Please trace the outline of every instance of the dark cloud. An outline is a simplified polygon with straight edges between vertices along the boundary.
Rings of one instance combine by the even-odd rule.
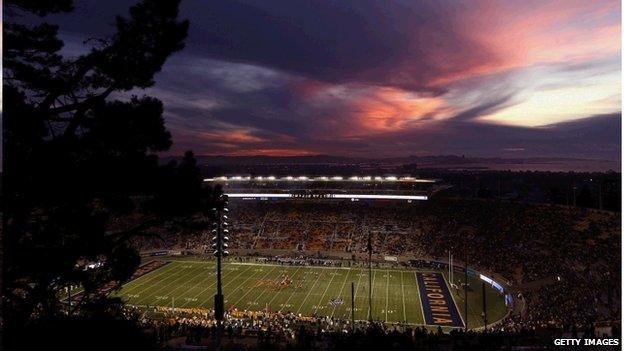
[[[469,71],[474,68],[490,64],[498,60],[492,51],[464,35],[458,17],[464,9],[454,1],[417,2],[413,1],[386,1],[381,3],[373,0],[343,1],[285,0],[249,1],[194,1],[182,1],[181,15],[191,21],[186,53],[232,62],[240,62],[269,67],[314,79],[335,83],[362,83],[441,93],[445,88],[432,83],[446,76]],[[132,2],[116,0],[107,2],[107,6],[102,6],[94,0],[89,0],[78,4],[75,14],[54,16],[55,21],[63,24],[63,30],[69,35],[79,33],[89,36],[105,35],[111,32],[114,15],[123,14]]]
[[[244,91],[230,85],[223,77],[229,71],[246,72],[246,79],[265,75],[239,65],[207,60],[196,61],[201,66],[217,67],[219,69],[203,69],[199,76],[197,70],[189,65],[193,60],[189,58],[177,58],[160,76],[160,86],[175,86],[172,90],[153,91],[165,101],[169,127],[173,132],[175,143],[173,153],[178,153],[190,147],[200,154],[261,153],[257,150],[271,149],[298,152],[366,156],[401,156],[413,154],[427,154],[448,153],[489,156],[501,156],[513,149],[515,157],[549,156],[599,158],[618,160],[620,151],[620,113],[601,115],[539,127],[523,127],[500,125],[477,121],[477,117],[497,111],[515,103],[513,90],[506,84],[496,86],[490,84],[491,89],[464,102],[465,108],[445,119],[424,118],[422,126],[415,125],[395,131],[353,135],[359,126],[354,116],[354,104],[363,99],[367,102],[371,97],[366,95],[376,90],[324,87],[338,90],[319,104],[309,101],[309,94],[298,94],[296,86],[309,83],[302,78],[278,72],[266,77],[271,82],[258,82]],[[187,82],[195,79],[202,84],[178,84],[173,82]],[[186,69],[178,68],[176,63],[185,63]],[[215,131],[223,140],[215,141]],[[474,89],[477,85],[471,84],[463,88]],[[234,135],[228,144],[228,135]]]
[[[261,1],[189,2],[186,8],[193,24],[189,40],[192,52],[228,61],[247,62],[287,71],[315,79],[336,83],[356,82],[418,90],[440,90],[430,84],[433,80],[451,74],[468,70],[495,60],[493,53],[456,30],[456,7],[453,2],[374,1],[370,0],[349,1],[305,1],[271,0]]]
[[[476,118],[497,111],[510,104],[513,100],[514,96],[514,92],[503,92],[506,93],[502,96],[495,96],[494,98],[486,99],[475,106],[469,108],[457,114],[452,118],[453,122],[461,122],[472,121]]]
[[[312,1],[271,0],[261,1],[213,1],[187,0],[182,2],[181,16],[190,19],[191,25],[185,50],[171,58],[157,77],[157,85],[144,93],[157,96],[165,102],[167,124],[174,137],[173,154],[192,148],[199,154],[252,154],[274,151],[278,153],[315,153],[366,156],[397,156],[444,153],[491,156],[513,152],[516,157],[545,156],[602,158],[620,160],[620,112],[538,127],[518,127],[485,122],[480,118],[521,103],[534,92],[593,84],[596,77],[620,75],[619,58],[612,55],[541,63],[529,62],[522,66],[524,57],[505,56],[508,52],[524,54],[531,41],[517,43],[495,33],[481,33],[484,28],[467,26],[498,21],[494,17],[509,18],[509,13],[496,12],[498,6],[485,6],[484,15],[466,21],[466,14],[486,1],[469,5],[456,1]],[[59,24],[66,42],[66,52],[75,55],[85,48],[83,39],[111,34],[114,15],[125,13],[132,2],[124,0],[99,1],[86,0],[77,3],[75,14],[52,17]],[[536,28],[549,28],[552,12],[544,11],[536,22]],[[533,18],[524,15],[521,29],[531,32]],[[497,45],[485,44],[474,37],[493,39]],[[542,54],[552,52],[540,47]],[[539,2],[527,8],[539,7]]]

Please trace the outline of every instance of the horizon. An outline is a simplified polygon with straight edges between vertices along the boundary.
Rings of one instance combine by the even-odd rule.
[[[612,160],[596,158],[568,157],[548,156],[532,156],[528,157],[500,156],[462,155],[456,154],[430,154],[416,155],[394,156],[354,156],[334,154],[301,154],[273,155],[257,154],[239,155],[217,154],[194,154],[195,157],[228,157],[232,158],[253,157],[282,158],[313,157],[343,158],[348,159],[360,159],[371,160],[394,159],[419,158],[444,157],[450,157],[472,159],[495,159],[510,160],[549,159],[589,161],[593,161],[616,162],[616,160]],[[163,157],[183,157],[183,155],[165,155]]]
[[[421,170],[454,171],[496,171],[564,173],[603,173],[621,173],[621,162],[602,159],[591,159],[556,157],[525,157],[521,158],[505,157],[485,157],[465,155],[432,155],[396,157],[355,157],[331,155],[304,155],[282,156],[254,155],[235,156],[223,155],[194,155],[198,161],[209,160],[201,166],[215,166],[226,167],[227,174],[234,170],[227,168],[241,165],[254,166],[258,161],[267,166],[276,166],[286,164],[294,166],[327,165],[337,166],[351,164],[358,164],[362,165],[370,163],[386,162],[397,167],[403,165],[415,165]],[[161,162],[181,159],[180,155],[170,155],[162,158]],[[354,174],[352,171],[340,175]],[[388,170],[388,174],[396,173]],[[297,161],[301,163],[293,163]]]

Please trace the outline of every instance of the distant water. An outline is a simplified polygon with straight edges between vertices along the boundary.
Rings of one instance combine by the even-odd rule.
[[[600,160],[564,160],[542,161],[533,161],[523,160],[516,163],[511,161],[502,163],[468,163],[460,165],[454,164],[442,164],[420,165],[421,168],[437,168],[461,170],[495,170],[502,171],[506,170],[513,171],[539,171],[562,172],[605,172],[610,171],[621,172],[621,166],[620,162]]]

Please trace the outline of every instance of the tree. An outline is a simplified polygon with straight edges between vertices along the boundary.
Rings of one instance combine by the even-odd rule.
[[[112,284],[117,288],[130,277],[139,264],[139,257],[128,239],[162,222],[168,215],[189,216],[210,206],[212,189],[202,189],[202,182],[192,153],[187,153],[178,173],[186,175],[171,180],[161,175],[169,170],[159,166],[156,153],[171,148],[171,136],[164,126],[162,102],[152,97],[127,96],[129,91],[154,85],[154,77],[171,54],[183,48],[189,23],[178,19],[179,0],[143,0],[130,8],[129,17],[117,16],[115,20],[116,33],[110,37],[93,39],[85,43],[91,45],[89,52],[76,58],[65,58],[60,53],[63,43],[57,36],[58,28],[45,22],[45,16],[51,13],[72,11],[72,0],[8,0],[4,50],[4,148],[3,199],[5,230],[4,234],[3,277],[4,316],[8,335],[11,328],[23,327],[32,321],[57,318],[65,309],[58,299],[64,288],[71,285],[81,285],[85,290],[70,313],[85,316],[110,310],[120,302],[109,298],[103,287]],[[194,176],[195,181],[184,184],[186,194],[194,193],[197,198],[181,207],[169,204],[179,210],[174,214],[164,210],[133,226],[111,228],[111,219],[137,210],[133,199],[139,198],[144,201],[161,196],[162,188],[179,186],[161,182],[187,179]],[[41,24],[20,24],[19,17],[23,12],[38,16]],[[98,262],[103,265],[96,269],[86,269],[86,263]]]

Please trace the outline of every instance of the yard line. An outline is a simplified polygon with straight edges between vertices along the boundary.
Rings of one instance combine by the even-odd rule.
[[[153,277],[148,281],[145,282],[139,286],[135,287],[132,287],[128,290],[124,291],[124,294],[128,295],[132,295],[136,294],[140,296],[142,294],[149,289],[154,288],[152,282],[157,281],[161,278],[167,276],[171,275],[172,273],[181,271],[184,269],[182,266],[171,263],[172,269],[167,269],[161,272],[157,275]],[[136,292],[134,291],[140,287],[143,288]]]
[[[329,283],[327,284],[326,288],[323,293],[319,301],[315,307],[315,313],[314,311],[315,315],[317,310],[318,312],[318,307],[320,303],[322,303],[324,297],[328,289],[331,285],[336,274],[332,274],[332,276]],[[336,273],[335,271],[331,273]]]
[[[154,270],[140,277],[125,284],[124,285],[127,293],[129,293],[137,289],[137,288],[145,286],[148,283],[169,272],[182,269],[180,266],[172,262],[167,265]],[[158,272],[158,274],[151,274]]]
[[[288,298],[284,303],[283,305],[287,305],[290,300],[292,297],[293,295],[294,297],[295,290],[293,290],[293,291]],[[300,267],[301,269],[301,266]]]
[[[194,297],[196,298],[202,294],[207,290],[216,285],[216,273],[214,276],[215,279],[213,283],[212,283],[203,290],[198,294]],[[207,299],[201,303],[200,302],[199,306],[203,306],[206,305],[210,306],[210,300],[212,300],[213,295],[209,295]],[[223,273],[222,279],[223,278],[227,277],[227,273]],[[237,276],[232,279],[238,278],[239,275],[242,274],[242,270]],[[223,287],[227,286],[228,284],[227,282],[223,284]],[[231,262],[226,265],[231,265]],[[251,269],[251,267],[250,266],[247,270]],[[216,265],[214,268],[216,269]],[[224,299],[224,303],[226,302]],[[227,270],[230,271],[232,270]]]
[[[215,278],[213,282],[208,286],[202,290],[197,294],[190,299],[195,299],[199,297],[201,295],[207,290],[216,285],[216,277],[213,278]],[[247,270],[241,270],[235,277],[234,276],[230,282],[230,283],[240,276],[243,272],[248,272],[246,271],[252,268],[248,266]],[[191,300],[189,300],[179,307],[183,307],[187,305]],[[224,289],[228,284],[228,282],[227,282],[223,284]],[[224,279],[228,274],[228,272],[226,272],[223,276]],[[212,278],[214,276],[208,276],[208,278]],[[192,289],[198,285],[200,284],[196,284]]]
[[[404,321],[406,324],[406,310],[405,301],[404,284],[403,273],[401,273],[401,279],[402,295],[403,309]]]
[[[454,304],[460,318],[460,320],[465,324],[463,325],[467,327],[468,315],[465,316],[465,319],[462,317],[460,309],[457,304],[455,299],[451,288],[443,273],[441,273],[443,279],[446,285],[451,297],[451,299]],[[470,304],[470,309],[472,312],[472,307]],[[464,295],[464,299],[468,298]],[[468,281],[465,282],[468,283]]]
[[[374,287],[375,287],[376,269],[373,273],[373,275],[371,285],[371,290],[370,295],[372,298]],[[370,305],[367,309],[368,310],[367,314],[367,318],[372,319],[372,310]],[[372,304],[372,299],[371,301],[371,306]]]
[[[141,297],[137,304],[138,305],[145,304],[149,305],[152,299],[160,294],[164,294],[169,298],[172,292],[168,287],[180,280],[183,284],[187,279],[191,279],[197,275],[197,271],[193,267],[189,268],[181,267],[180,271],[183,271],[184,269],[188,269],[188,272],[181,274],[176,278],[172,278],[180,272],[171,272],[167,275],[163,277],[163,281],[169,281],[169,283],[161,286],[157,285],[160,281],[154,282],[157,284],[152,284],[141,291],[140,295],[147,295]],[[156,290],[152,292],[151,289],[153,289],[156,288]],[[171,296],[175,297],[174,295]]]
[[[344,280],[339,293],[339,297],[341,297],[343,289],[344,289],[344,285],[345,285],[351,271],[348,271],[345,275],[345,280]],[[338,305],[334,305],[334,307],[332,311],[331,317],[333,317],[334,314],[337,306]],[[344,298],[343,300],[343,305],[344,303]]]
[[[264,294],[268,289],[263,289],[260,294],[256,296],[255,300],[254,298],[254,303],[257,303],[259,300]],[[275,279],[271,279],[272,282],[277,282],[280,278],[279,274]],[[286,270],[285,268],[284,270]],[[282,271],[281,273],[283,273]]]
[[[387,324],[388,318],[388,308],[389,290],[389,278],[390,274],[387,270],[386,273],[387,278],[386,291],[386,298],[385,317],[385,321]]]
[[[420,289],[417,277],[417,272],[414,272],[414,276],[416,283],[416,290],[418,294],[420,309],[421,307],[421,311],[423,318],[423,325],[427,325],[426,319],[425,317],[423,305],[423,301],[420,295]]]
[[[354,304],[355,304],[356,299],[360,284],[363,273],[364,268],[361,268],[359,275],[358,273],[359,279],[358,277],[358,282],[355,287],[355,290],[353,298]],[[355,306],[352,307],[356,308]]]
[[[270,305],[277,296],[279,294],[275,293],[277,294],[274,294],[273,298],[270,300],[268,304]],[[292,275],[294,277],[301,268],[301,267],[300,265],[297,269]]]
[[[248,291],[242,296],[233,304],[234,306],[239,303],[242,299],[250,293],[253,289],[248,289]],[[264,278],[267,276],[277,268],[279,266],[274,266],[274,268],[267,272],[262,278]],[[244,284],[245,282],[253,277],[253,275],[249,277],[243,282],[243,284],[239,285],[239,287]]]
[[[174,279],[167,284],[162,286],[150,295],[150,297],[155,295],[160,292],[164,290],[163,289],[167,288],[184,277],[186,277],[190,274],[192,273],[196,273],[196,271],[191,266],[186,268],[181,268],[184,269],[188,269],[188,272],[179,276],[178,278]],[[137,305],[141,305],[139,304],[147,299],[144,297],[137,301]]]
[[[182,285],[172,288],[174,289],[169,292],[169,296],[170,295],[181,298],[182,297],[175,293],[177,291],[182,288],[186,288],[188,292],[189,291],[199,286],[210,279],[213,278],[215,279],[215,282],[211,284],[211,285],[216,283],[216,273],[215,275],[207,274],[203,270],[189,279],[191,280],[195,280],[193,279],[199,276],[206,274],[205,277],[201,278],[199,282],[196,283],[189,287],[185,287],[185,286],[181,284]],[[188,301],[187,301],[182,305],[178,307],[182,307],[188,303]],[[228,272],[227,271],[222,275],[227,276]]]
[[[301,309],[301,307],[305,305],[305,300],[306,302],[310,294],[313,290],[313,289],[316,285],[321,276],[321,274],[320,272],[317,278],[317,279],[302,302],[300,307],[298,309],[296,313],[298,314]]]

